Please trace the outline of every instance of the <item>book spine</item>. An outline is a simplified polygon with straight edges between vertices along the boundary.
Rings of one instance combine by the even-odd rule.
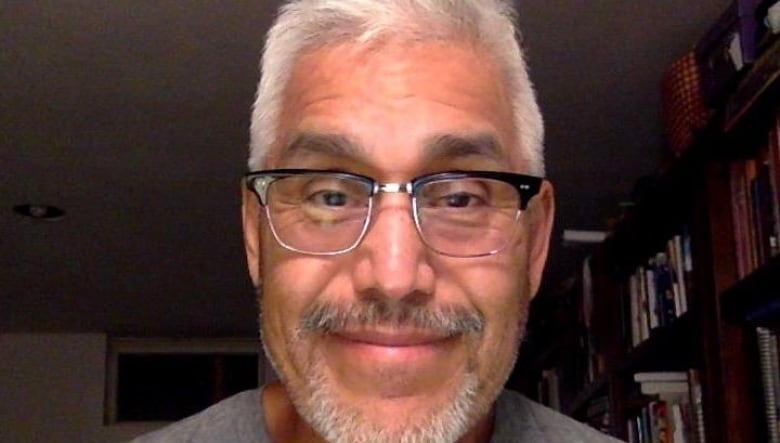
[[[756,213],[754,207],[754,199],[753,185],[757,174],[756,169],[756,163],[755,159],[748,159],[743,164],[745,171],[744,179],[745,181],[745,201],[746,209],[745,214],[747,218],[746,224],[748,263],[747,273],[754,271],[759,265],[759,249],[756,230]]]
[[[650,330],[651,326],[650,317],[651,308],[648,296],[647,283],[647,275],[641,266],[637,271],[639,286],[639,296],[640,304],[639,311],[640,333],[640,342],[648,338],[650,334]]]
[[[675,300],[677,309],[677,315],[679,316],[688,311],[688,302],[685,276],[682,235],[677,234],[669,241],[672,252],[673,261],[677,291]]]
[[[693,411],[693,416],[695,423],[695,431],[696,441],[699,443],[706,443],[706,436],[704,412],[702,398],[702,388],[700,382],[700,378],[698,370],[694,369],[688,371],[690,391],[690,400],[691,408]]]
[[[674,270],[669,264],[667,255],[664,253],[657,253],[655,260],[655,266],[653,267],[654,279],[654,283],[657,300],[660,319],[660,324],[664,326],[672,323],[677,316],[676,297],[674,287],[676,280]]]
[[[682,404],[680,403],[670,403],[669,424],[671,437],[671,441],[675,443],[686,443],[685,428],[683,419]]]
[[[749,271],[749,252],[750,246],[747,241],[746,212],[746,207],[744,169],[740,162],[733,162],[730,166],[730,179],[732,216],[732,220],[734,228],[735,246],[738,277],[741,278],[747,275]]]
[[[765,415],[767,431],[767,439],[768,443],[780,443],[780,436],[778,432],[777,402],[776,391],[776,372],[778,365],[776,360],[777,354],[777,339],[773,332],[765,328],[757,328],[757,334],[762,383],[764,396]]]
[[[687,226],[683,228],[682,241],[683,260],[684,264],[683,273],[684,283],[686,288],[687,300],[688,305],[690,305],[692,301],[692,295],[694,294],[693,275],[694,265],[693,261],[692,240],[689,228]]]
[[[640,300],[639,279],[638,275],[635,273],[629,277],[629,298],[630,310],[629,314],[631,319],[631,338],[630,347],[636,347],[643,339],[641,332]]]
[[[645,270],[645,285],[647,292],[648,309],[649,325],[649,329],[652,330],[660,326],[660,306],[658,302],[658,297],[655,286],[654,269],[654,264],[652,259]]]

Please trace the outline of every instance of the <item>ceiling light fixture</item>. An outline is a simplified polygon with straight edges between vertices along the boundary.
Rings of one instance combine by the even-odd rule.
[[[65,211],[55,206],[39,204],[21,204],[13,207],[14,212],[22,216],[38,220],[55,221],[64,217]]]

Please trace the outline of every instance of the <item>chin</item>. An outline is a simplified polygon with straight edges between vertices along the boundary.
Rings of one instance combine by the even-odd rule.
[[[330,443],[370,443],[456,442],[486,411],[476,410],[479,394],[476,374],[467,374],[460,385],[439,396],[431,395],[396,398],[343,399],[331,381],[322,376],[323,371],[314,371],[315,376],[310,379],[307,388],[308,398],[294,399],[296,406],[303,417]]]
[[[307,379],[285,384],[298,413],[311,427],[329,443],[455,443],[488,414],[503,384],[499,381],[492,380],[486,384],[481,383],[476,372],[466,372],[436,393],[414,396],[390,398],[380,395],[358,398],[347,394],[347,390],[332,378],[323,360],[319,359],[310,366]]]

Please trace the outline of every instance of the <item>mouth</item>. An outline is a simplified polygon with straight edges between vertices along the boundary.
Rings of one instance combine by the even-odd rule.
[[[457,333],[427,329],[393,326],[384,327],[372,325],[354,329],[332,331],[320,336],[323,341],[323,356],[327,366],[337,380],[352,394],[384,399],[419,398],[440,392],[468,367],[468,353],[464,341],[464,333]]]
[[[357,365],[370,364],[377,364],[381,366],[390,366],[403,365],[408,367],[427,366],[442,360],[453,347],[459,336],[415,329],[379,329],[373,328],[350,331],[341,331],[330,336],[343,357]]]
[[[387,329],[368,329],[349,331],[344,331],[333,334],[339,339],[359,345],[395,348],[434,346],[441,344],[453,338],[454,335],[414,329],[410,329],[389,328]]]

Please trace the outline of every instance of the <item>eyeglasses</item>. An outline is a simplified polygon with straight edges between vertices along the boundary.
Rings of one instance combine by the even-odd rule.
[[[336,255],[353,250],[359,245],[369,229],[375,198],[379,193],[406,193],[411,196],[412,210],[416,228],[423,243],[436,252],[450,257],[477,257],[495,254],[508,245],[516,234],[517,221],[531,198],[539,192],[543,178],[505,172],[481,171],[464,171],[442,172],[420,176],[406,183],[380,183],[367,176],[343,172],[300,169],[279,169],[249,172],[245,177],[248,188],[255,193],[266,212],[271,230],[277,242],[289,250],[312,255]]]

